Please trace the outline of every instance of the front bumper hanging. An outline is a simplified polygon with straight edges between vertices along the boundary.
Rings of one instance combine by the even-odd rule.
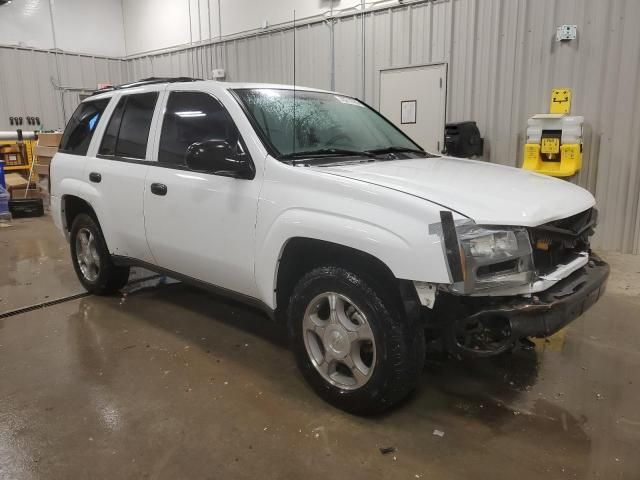
[[[596,302],[604,292],[610,269],[608,264],[600,259],[597,255],[591,254],[587,264],[550,288],[529,298],[519,297],[468,297],[448,295],[446,300],[440,296],[437,304],[442,310],[433,312],[434,316],[440,314],[446,347],[456,353],[486,356],[498,354],[511,348],[519,339],[527,337],[546,337],[553,334],[580,316]]]

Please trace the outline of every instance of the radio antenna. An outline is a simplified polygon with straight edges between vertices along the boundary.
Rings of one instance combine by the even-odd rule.
[[[293,13],[293,125],[292,148],[292,152],[295,153],[296,141],[296,130],[297,126],[296,121],[296,11],[294,8]]]

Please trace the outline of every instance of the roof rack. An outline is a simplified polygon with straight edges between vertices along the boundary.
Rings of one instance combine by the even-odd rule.
[[[202,79],[189,77],[148,77],[135,82],[133,82],[116,86],[111,86],[93,91],[91,95],[95,95],[107,92],[124,89],[147,85],[163,83],[190,82],[203,80]]]

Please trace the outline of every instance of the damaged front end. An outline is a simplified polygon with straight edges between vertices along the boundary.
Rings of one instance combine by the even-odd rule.
[[[446,290],[439,293],[433,310],[423,310],[429,326],[438,330],[447,350],[463,355],[486,356],[495,355],[511,349],[518,340],[528,337],[545,337],[553,334],[579,316],[598,300],[605,288],[609,272],[609,266],[589,250],[589,240],[597,221],[597,210],[591,209],[579,214],[533,228],[513,227],[478,226],[472,223],[455,224],[449,213],[442,212],[442,236],[453,282]]]

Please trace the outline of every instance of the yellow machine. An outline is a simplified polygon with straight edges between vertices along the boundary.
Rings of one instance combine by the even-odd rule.
[[[556,177],[568,177],[573,175],[582,168],[583,116],[569,116],[571,101],[571,89],[553,89],[550,105],[550,114],[536,114],[528,120],[526,144],[524,148],[524,157],[523,168],[529,170]]]
[[[0,140],[0,160],[4,160],[5,164],[4,170],[7,172],[16,171],[23,171],[28,173],[33,162],[33,153],[36,140],[26,139],[24,141],[8,140]]]

